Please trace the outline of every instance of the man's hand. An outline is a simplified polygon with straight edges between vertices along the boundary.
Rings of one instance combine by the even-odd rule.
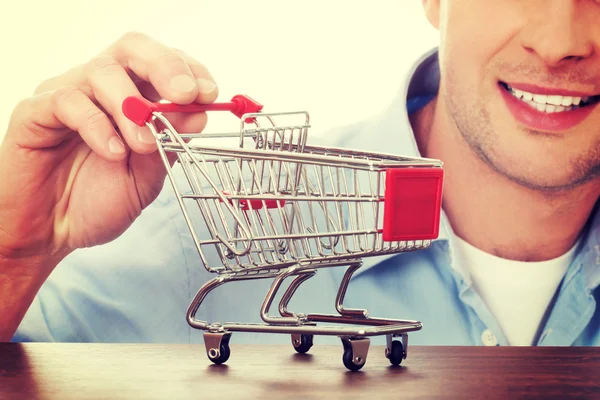
[[[51,258],[60,259],[75,249],[106,243],[123,233],[160,192],[165,176],[165,170],[150,131],[145,127],[141,128],[127,119],[121,111],[122,102],[128,96],[141,95],[153,101],[164,99],[178,104],[211,103],[217,98],[217,88],[211,75],[202,64],[183,53],[165,46],[140,33],[128,33],[92,60],[40,85],[34,96],[21,102],[14,111],[7,134],[0,148],[0,258],[10,260]],[[200,132],[206,124],[206,114],[172,114],[168,117],[178,130]]]

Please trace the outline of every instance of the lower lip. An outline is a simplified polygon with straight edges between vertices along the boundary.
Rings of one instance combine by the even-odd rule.
[[[503,87],[499,84],[499,88],[509,109],[517,121],[530,128],[535,130],[551,132],[559,132],[566,131],[575,127],[583,122],[594,110],[598,103],[569,111],[553,113],[548,113],[537,110],[512,95]]]

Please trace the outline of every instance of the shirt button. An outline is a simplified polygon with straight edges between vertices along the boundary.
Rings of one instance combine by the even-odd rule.
[[[481,339],[482,337],[482,341],[485,346],[496,346],[498,343],[497,339],[493,332],[489,329],[486,329],[482,334]]]

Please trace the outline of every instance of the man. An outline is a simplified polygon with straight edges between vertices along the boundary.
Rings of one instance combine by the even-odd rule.
[[[440,47],[417,61],[396,101],[380,117],[345,129],[338,146],[441,159],[445,164],[444,213],[439,237],[428,250],[367,260],[350,287],[345,306],[368,308],[374,316],[422,320],[425,328],[411,336],[411,343],[485,345],[595,345],[600,341],[596,308],[597,287],[600,282],[600,238],[595,206],[600,188],[600,108],[600,3],[593,0],[532,0],[528,1],[422,0],[427,18],[440,32]],[[137,94],[182,104],[214,102],[218,89],[208,70],[199,62],[139,34],[128,34],[91,62],[41,84],[35,96],[18,105],[0,151],[0,303],[0,339],[9,340],[200,342],[203,336],[188,326],[183,315],[196,290],[211,276],[203,270],[169,186],[163,188],[164,171],[148,131],[131,124],[119,109],[124,97]],[[270,282],[259,281],[224,286],[207,298],[198,317],[211,321],[257,321],[259,305]],[[332,305],[341,272],[325,270],[301,287],[291,308],[316,313]],[[179,130],[201,130],[205,124],[205,114],[170,116]],[[290,341],[282,335],[235,335],[242,341]]]

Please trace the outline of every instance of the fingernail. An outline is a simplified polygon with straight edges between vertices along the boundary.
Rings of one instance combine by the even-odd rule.
[[[179,75],[172,78],[170,83],[173,90],[181,92],[191,92],[196,86],[196,82],[190,77],[186,75]]]
[[[125,152],[125,148],[124,145],[118,137],[114,136],[108,140],[109,151],[114,154],[121,154]]]
[[[199,92],[206,94],[212,93],[217,88],[216,84],[212,81],[207,79],[201,78],[200,78],[196,80],[198,87]]]
[[[140,142],[147,144],[155,143],[155,139],[152,133],[148,128],[144,127],[139,127],[137,133],[137,137]]]

